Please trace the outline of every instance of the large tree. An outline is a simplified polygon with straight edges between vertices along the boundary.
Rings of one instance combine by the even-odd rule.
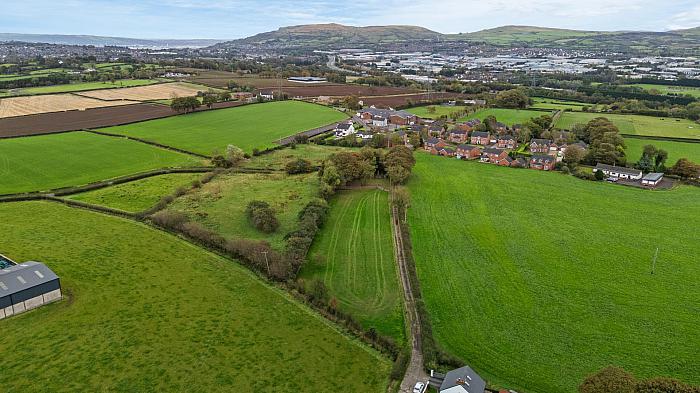
[[[500,107],[507,108],[518,108],[522,109],[527,108],[530,104],[530,98],[526,95],[524,91],[520,89],[513,89],[511,90],[503,91],[498,93],[495,100],[496,105]]]

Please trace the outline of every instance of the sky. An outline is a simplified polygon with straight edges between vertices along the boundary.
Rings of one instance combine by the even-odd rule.
[[[529,25],[587,30],[641,30],[662,31],[700,26],[700,1],[695,0],[407,0],[213,0],[24,0],[3,2],[0,14],[0,33],[76,34],[144,38],[199,38],[232,39],[244,37],[290,25],[333,22],[357,26],[399,24],[421,26],[444,33],[470,32],[505,25]]]

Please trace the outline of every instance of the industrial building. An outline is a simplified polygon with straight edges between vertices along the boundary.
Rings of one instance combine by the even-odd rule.
[[[59,277],[44,264],[32,261],[17,264],[2,255],[3,266],[8,266],[0,270],[0,319],[24,312],[61,299],[61,290]]]

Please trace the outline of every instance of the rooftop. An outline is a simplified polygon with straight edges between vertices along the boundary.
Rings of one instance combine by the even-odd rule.
[[[19,264],[0,270],[0,298],[13,294],[38,285],[58,279],[58,276],[45,265],[38,262],[31,261]]]

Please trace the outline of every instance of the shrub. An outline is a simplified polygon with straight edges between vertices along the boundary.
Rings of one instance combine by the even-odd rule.
[[[170,211],[164,210],[156,213],[151,217],[154,223],[162,227],[170,229],[182,229],[183,224],[187,222],[187,216],[183,213],[175,211]]]
[[[599,171],[594,172],[594,179],[600,181],[604,180],[605,179],[605,175],[602,170],[597,170]]]
[[[314,169],[310,161],[305,159],[299,158],[289,162],[285,166],[285,171],[289,174],[295,174],[310,173],[314,171]]]
[[[276,217],[274,211],[267,202],[259,201],[251,201],[246,208],[246,215],[250,223],[259,230],[266,233],[271,233],[277,230],[279,226],[279,222]]]

